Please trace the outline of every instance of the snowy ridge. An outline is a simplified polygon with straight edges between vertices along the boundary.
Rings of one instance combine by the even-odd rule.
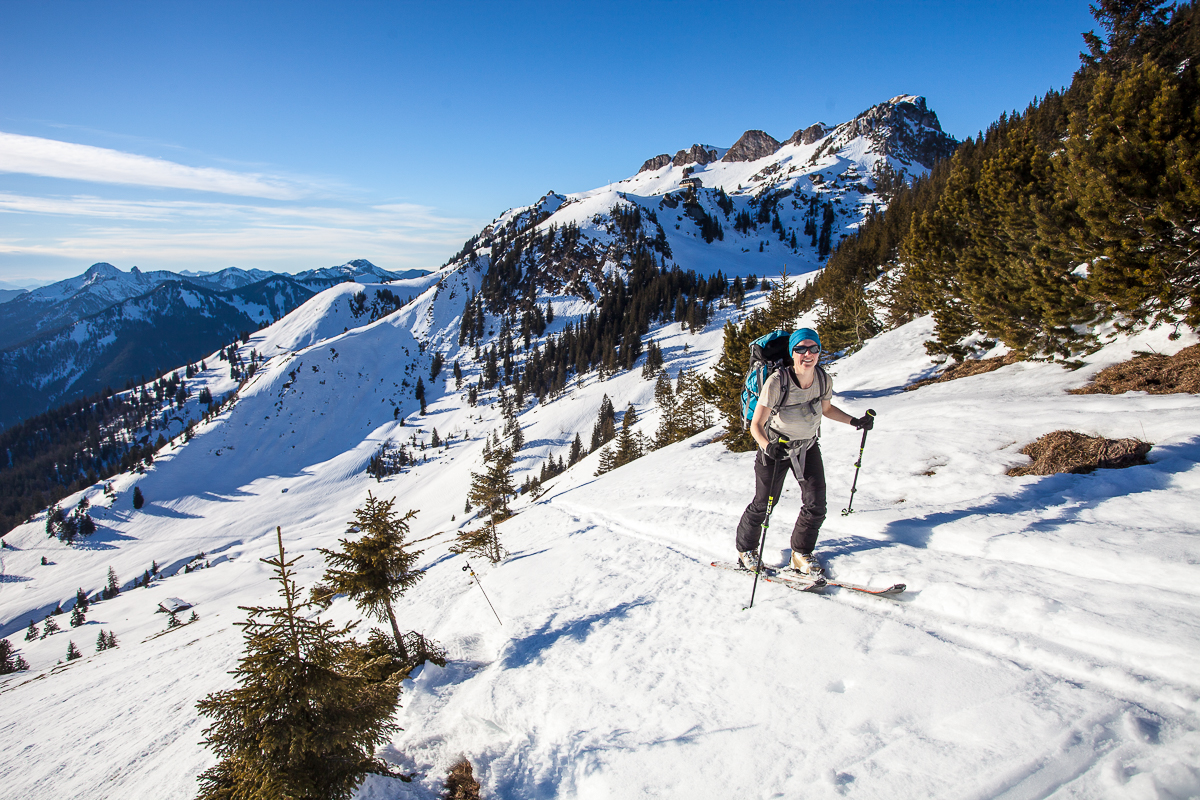
[[[622,261],[620,246],[629,247],[615,232],[615,209],[637,207],[643,218],[636,238],[656,251],[662,264],[709,275],[720,271],[728,277],[788,273],[796,276],[822,267],[825,261],[815,231],[824,225],[824,207],[831,209],[830,246],[853,231],[872,210],[886,209],[886,198],[877,191],[877,178],[885,172],[909,180],[927,173],[934,161],[951,153],[957,142],[944,133],[922,97],[903,95],[872,107],[847,123],[831,128],[820,122],[798,131],[782,145],[762,131],[748,131],[734,149],[697,145],[671,158],[665,154],[649,159],[636,175],[609,185],[567,195],[550,192],[534,204],[505,211],[471,240],[458,261],[459,265],[495,259],[494,244],[498,235],[532,231],[543,237],[552,229],[578,226],[581,240],[573,253],[553,257],[524,253],[525,263],[541,272],[539,288],[554,292],[570,286],[572,277],[581,282],[572,291]],[[720,232],[706,235],[700,213],[719,224]],[[767,153],[758,158],[727,160],[735,153]],[[747,215],[748,225],[738,226],[739,215]]]
[[[428,576],[401,600],[402,627],[421,630],[449,648],[447,668],[426,665],[405,686],[398,733],[381,755],[420,776],[413,784],[373,777],[358,793],[361,798],[435,798],[448,765],[465,753],[490,797],[1003,797],[1193,796],[1200,792],[1200,570],[1191,500],[1200,488],[1200,400],[1191,395],[1068,395],[1102,367],[1145,347],[1169,353],[1197,339],[1167,340],[1167,330],[1115,338],[1077,370],[1031,362],[906,393],[899,388],[936,370],[921,346],[932,326],[926,318],[882,335],[834,367],[835,402],[850,411],[877,409],[852,517],[836,515],[848,494],[860,434],[827,421],[822,440],[832,510],[818,548],[835,576],[859,582],[906,582],[911,590],[898,601],[760,586],[754,610],[745,613],[749,582],[706,565],[732,555],[732,531],[751,490],[751,454],[729,454],[709,431],[596,478],[597,453],[514,505],[519,514],[500,528],[511,557],[497,566],[471,561],[503,621],[501,627],[448,548],[454,531],[478,524],[462,507],[471,472],[480,468],[484,437],[502,424],[492,391],[474,408],[461,399],[482,366],[457,345],[457,316],[486,269],[486,257],[443,269],[436,285],[412,286],[413,302],[376,322],[350,312],[353,296],[391,287],[335,286],[241,345],[267,357],[230,409],[163,453],[145,475],[120,475],[111,509],[96,487],[89,490],[100,531],[75,548],[47,538],[39,518],[7,534],[0,585],[0,626],[33,670],[0,678],[0,766],[15,797],[192,797],[197,774],[212,762],[193,703],[231,683],[243,606],[273,601],[266,557],[279,524],[305,587],[319,579],[323,564],[314,547],[334,547],[367,491],[421,511],[412,523]],[[636,406],[647,435],[657,424],[652,385],[634,369],[602,382],[593,374],[519,416],[528,446],[517,455],[516,483],[590,429],[603,395]],[[1151,464],[1122,471],[1016,479],[1004,475],[1023,443],[1056,428],[1154,441]],[[127,587],[154,559],[167,577],[92,607],[87,625],[26,642],[21,631],[80,589],[94,593],[111,565]],[[695,336],[673,323],[653,330],[672,372],[715,362],[728,307]],[[426,460],[380,483],[362,473],[367,459],[384,440],[428,443],[433,426],[449,445],[415,450]],[[767,539],[768,560],[778,563],[800,501],[794,483],[786,488]],[[195,604],[200,620],[169,632],[155,606],[169,596]],[[220,396],[236,386],[214,357],[196,380]],[[589,310],[585,302],[559,295],[551,332]],[[418,376],[427,380],[428,414],[420,417],[411,387]],[[114,630],[121,647],[96,654],[98,630]],[[428,380],[434,349],[447,358],[439,380]],[[358,618],[341,598],[330,609],[335,620]],[[458,358],[466,374],[459,392],[447,366]],[[68,640],[85,658],[59,666]],[[148,499],[141,513],[129,506],[135,484]]]

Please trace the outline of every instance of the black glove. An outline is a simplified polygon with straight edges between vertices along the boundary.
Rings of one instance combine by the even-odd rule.
[[[858,418],[852,418],[851,423],[856,429],[860,430],[869,431],[873,429],[874,421],[874,416],[869,414]]]
[[[788,458],[787,446],[787,442],[783,441],[776,441],[768,444],[765,453],[768,457],[777,460],[782,460]]]

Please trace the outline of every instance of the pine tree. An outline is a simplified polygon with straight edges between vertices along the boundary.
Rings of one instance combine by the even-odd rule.
[[[66,657],[67,662],[78,659],[82,657],[82,654],[74,644],[73,641],[69,641]]]
[[[612,446],[604,449],[601,453],[600,465],[596,475],[600,475],[629,463],[641,457],[647,448],[645,438],[639,433],[633,433],[633,427],[638,420],[635,408],[631,403],[627,408],[623,418],[621,431]]]
[[[418,400],[420,404],[420,413],[425,416],[426,412],[426,400],[425,387],[422,379],[418,377],[418,379],[415,391],[415,396]]]
[[[0,639],[0,675],[9,674],[15,672],[29,670],[29,665],[7,639]]]
[[[109,649],[108,640],[104,631],[101,629],[97,637],[96,646],[96,652],[102,652]]]
[[[178,628],[181,624],[178,619],[176,610],[171,610],[168,612],[167,629]]]
[[[568,466],[573,466],[584,456],[584,451],[582,441],[579,433],[576,433],[575,437],[572,443],[568,459]]]
[[[488,523],[483,527],[473,531],[463,531],[457,535],[456,543],[451,547],[452,552],[475,552],[497,564],[503,557],[504,549],[500,543],[496,525],[512,515],[508,505],[508,499],[516,494],[510,473],[514,455],[506,448],[496,446],[485,452],[485,471],[471,474],[472,484],[468,494],[468,502],[480,508],[481,513],[488,514]]]
[[[41,638],[44,639],[50,635],[59,631],[60,629],[56,621],[54,620],[52,615],[48,615],[44,621]]]
[[[26,641],[31,641],[37,639],[39,636],[39,630],[33,620],[30,620],[27,630],[25,638]]]
[[[594,452],[600,447],[616,437],[615,420],[615,408],[606,393],[602,399],[596,422],[593,429],[590,452]]]
[[[133,496],[133,506],[135,510],[140,510],[144,504],[144,497],[139,485],[135,486]],[[165,446],[165,441],[163,443]]]
[[[678,404],[668,376],[665,371],[659,374],[655,387],[655,402],[660,414],[660,421],[655,436],[654,445],[657,449],[680,440],[679,433]]]
[[[211,694],[197,704],[200,713],[214,721],[205,731],[205,744],[213,749],[221,761],[200,775],[200,800],[243,798],[328,798],[348,800],[368,773],[394,774],[373,752],[397,729],[392,720],[408,670],[395,661],[387,638],[375,634],[365,646],[348,637],[352,626],[337,629],[327,621],[310,618],[311,604],[300,602],[292,568],[297,559],[287,560],[278,527],[278,556],[263,561],[275,570],[282,606],[245,608],[249,619],[243,624],[244,652],[235,671],[238,687]]]
[[[102,592],[102,598],[106,600],[111,599],[120,594],[120,588],[118,578],[113,568],[110,566],[108,570],[106,587]]]
[[[1079,288],[1089,296],[1133,317],[1170,321],[1174,314],[1186,314],[1191,325],[1200,326],[1200,198],[1200,84],[1192,77],[1163,68],[1148,59],[1118,75],[1101,74],[1095,79],[1087,105],[1070,115],[1069,162],[1063,177],[1086,225],[1083,242],[1090,272]]]
[[[58,534],[59,528],[65,517],[64,513],[58,505],[54,504],[48,509],[45,530],[48,537],[52,537]]]
[[[341,539],[341,550],[318,549],[328,560],[322,583],[335,594],[346,594],[362,612],[375,619],[389,622],[401,660],[407,664],[412,654],[407,653],[394,610],[394,602],[425,575],[414,567],[422,551],[411,549],[405,540],[409,532],[408,521],[418,513],[410,509],[403,517],[393,510],[394,499],[385,501],[374,498],[369,492],[365,504],[354,511],[354,520],[348,524],[347,535],[362,535],[356,539]]]
[[[82,625],[86,622],[86,617],[82,608],[77,604],[73,609],[71,614],[70,621],[71,627],[78,627]]]
[[[114,632],[110,630],[107,636],[107,645],[106,649],[114,649],[119,646],[118,641],[116,637]]]

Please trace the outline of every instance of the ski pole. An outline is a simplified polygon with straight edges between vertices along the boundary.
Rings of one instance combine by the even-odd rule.
[[[751,596],[749,605],[742,610],[748,610],[752,608],[755,596],[758,579],[762,569],[762,557],[765,547],[765,539],[769,524],[769,520],[772,512],[775,498],[769,494],[766,512],[760,532],[760,543],[758,553],[758,560],[759,566],[755,573]],[[778,460],[776,460],[772,473],[771,489],[773,488],[778,467]],[[779,441],[785,443],[788,441],[781,438]]]
[[[856,489],[857,478],[862,464],[862,456],[868,431],[869,430],[863,429],[860,444],[860,449],[858,459],[855,464],[856,469],[851,490],[849,503],[847,507],[841,511],[843,516],[847,516],[853,512],[852,506],[854,496]],[[867,409],[865,416],[872,417],[876,417],[876,412],[872,409]]]
[[[485,598],[501,626],[503,624],[488,597],[485,590],[483,588],[480,580],[467,561],[462,570],[469,572],[483,593]]]

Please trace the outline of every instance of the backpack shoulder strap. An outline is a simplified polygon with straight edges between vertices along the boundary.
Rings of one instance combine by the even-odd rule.
[[[819,396],[823,396],[829,388],[830,384],[830,378],[828,374],[819,363],[816,367],[816,373],[818,382]]]

